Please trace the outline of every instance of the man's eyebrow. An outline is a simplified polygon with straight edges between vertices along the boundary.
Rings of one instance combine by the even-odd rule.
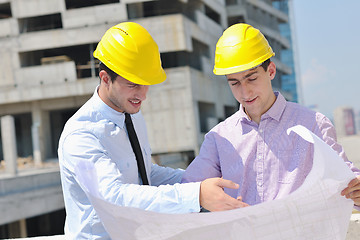
[[[129,81],[128,81],[127,84],[130,85],[140,85]]]
[[[251,77],[251,76],[256,73],[258,72],[254,69],[253,71],[244,76],[241,80]],[[238,79],[232,78],[230,78],[226,80],[230,81],[240,81]]]
[[[233,81],[238,81],[240,80],[234,79],[227,79],[228,82]]]
[[[244,79],[248,78],[254,74],[258,72],[255,70],[251,72],[244,76],[242,79]]]

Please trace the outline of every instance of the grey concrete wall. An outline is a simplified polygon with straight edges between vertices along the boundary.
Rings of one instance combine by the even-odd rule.
[[[61,12],[65,10],[65,1],[61,0],[12,0],[11,2],[12,12],[13,16],[17,18],[22,18],[50,14],[57,13]]]
[[[63,25],[64,29],[71,28],[86,27],[92,25],[96,25],[100,23],[117,22],[121,22],[127,20],[127,13],[125,4],[117,3],[115,4],[109,4],[83,8],[75,9],[71,9],[66,11],[62,13]]]
[[[0,210],[1,216],[0,221],[0,225],[43,214],[64,208],[64,205],[60,180],[59,168],[56,168],[51,170],[45,169],[29,172],[30,175],[22,175],[14,177],[8,177],[4,174],[1,175],[0,184]]]

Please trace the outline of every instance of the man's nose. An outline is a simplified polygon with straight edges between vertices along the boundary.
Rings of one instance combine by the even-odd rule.
[[[240,88],[241,94],[243,97],[243,98],[247,100],[250,96],[251,98],[251,89],[249,85],[245,82],[243,83],[242,83]]]
[[[139,85],[138,90],[136,96],[138,98],[142,101],[146,99],[146,96],[149,89],[149,86],[145,85]]]

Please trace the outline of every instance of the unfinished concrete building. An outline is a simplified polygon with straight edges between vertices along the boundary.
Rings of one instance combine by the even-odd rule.
[[[167,79],[164,83],[151,87],[147,99],[144,103],[142,111],[147,123],[149,138],[155,162],[176,167],[186,167],[197,153],[202,142],[204,134],[216,124],[236,111],[238,106],[229,89],[227,82],[223,77],[216,77],[212,72],[213,62],[216,42],[226,27],[237,22],[246,22],[260,28],[268,38],[276,54],[274,60],[278,67],[278,76],[274,82],[274,88],[281,89],[280,74],[290,74],[289,68],[279,58],[281,49],[289,47],[289,43],[279,34],[278,27],[279,22],[288,21],[288,16],[272,7],[271,0],[240,0],[236,1],[212,0],[92,0],[0,0],[0,105],[1,125],[0,164],[0,238],[58,234],[62,230],[64,215],[62,196],[57,163],[57,150],[58,140],[65,122],[76,110],[90,98],[99,81],[97,75],[97,63],[92,56],[98,42],[108,28],[122,21],[132,21],[140,23],[148,30],[158,44]]]

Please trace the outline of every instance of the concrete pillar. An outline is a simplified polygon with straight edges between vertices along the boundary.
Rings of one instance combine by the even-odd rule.
[[[15,128],[14,117],[9,115],[1,117],[1,132],[3,152],[6,168],[6,172],[16,176],[17,172],[17,156],[16,137]]]
[[[27,237],[26,223],[26,219],[21,219],[21,220],[14,222],[8,224],[8,229],[10,239],[11,238],[23,238]]]
[[[41,110],[39,102],[33,102],[32,105],[32,124],[31,131],[32,133],[33,151],[34,162],[35,166],[41,166],[44,159],[44,153],[43,138],[43,134],[41,130],[42,119],[41,114]]]
[[[96,68],[94,59],[93,55],[94,49],[94,44],[92,43],[90,44],[89,45],[90,60],[91,70],[91,76],[92,78],[96,78],[96,74],[95,70]]]
[[[33,149],[33,155],[35,167],[41,165],[43,160],[43,156],[40,143],[41,142],[40,138],[41,139],[40,125],[38,122],[34,122],[31,128],[32,135]]]
[[[20,220],[19,221],[20,237],[23,238],[27,237],[27,230],[26,219],[22,219]]]
[[[36,166],[41,166],[46,157],[50,151],[51,147],[50,131],[50,127],[49,112],[45,111],[42,111],[41,107],[39,102],[33,102],[32,107],[32,124],[33,124],[31,129],[32,133],[33,148],[33,152],[34,162]]]

